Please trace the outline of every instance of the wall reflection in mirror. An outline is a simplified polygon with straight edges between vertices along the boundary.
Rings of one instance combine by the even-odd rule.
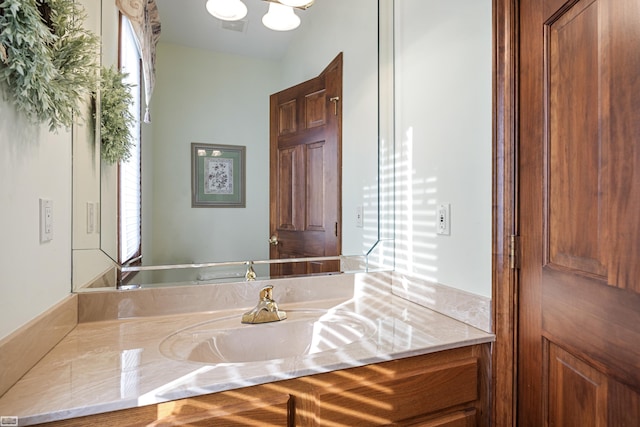
[[[249,12],[244,19],[231,25],[206,13],[204,2],[199,0],[156,0],[163,30],[157,46],[155,87],[149,105],[151,121],[141,125],[141,253],[133,257],[144,266],[220,263],[230,262],[218,268],[160,269],[139,272],[129,277],[133,284],[165,284],[208,282],[227,278],[244,279],[247,267],[242,261],[269,259],[269,221],[269,95],[317,76],[340,51],[344,55],[342,121],[342,188],[341,221],[342,254],[354,256],[353,266],[358,269],[364,262],[362,258],[381,238],[378,222],[379,110],[378,6],[369,0],[316,0],[308,10],[296,11],[302,23],[295,30],[284,32],[270,30],[260,23],[270,3],[260,0],[244,0]],[[81,129],[74,129],[73,215],[73,282],[75,290],[114,286],[118,280],[116,264],[130,260],[123,258],[118,236],[123,227],[119,224],[118,167],[101,161],[94,140],[99,137]],[[193,208],[191,202],[191,169],[190,146],[194,143],[246,146],[246,205],[242,208]],[[89,14],[89,24],[102,33],[102,66],[119,64],[119,19],[114,0],[81,0]],[[269,277],[269,266],[258,263],[254,265],[258,278]]]

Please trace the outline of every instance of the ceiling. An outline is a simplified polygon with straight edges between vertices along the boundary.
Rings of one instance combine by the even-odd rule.
[[[280,59],[286,51],[287,46],[294,36],[297,30],[282,32],[275,31],[265,28],[261,21],[262,17],[268,10],[268,2],[261,0],[243,0],[248,9],[248,15],[240,22],[228,22],[222,21],[208,14],[205,8],[206,0],[156,0],[158,7],[162,28],[160,42],[178,44],[203,49],[266,59]],[[313,12],[313,7],[305,11],[295,10],[302,20],[301,28]],[[223,27],[239,28],[241,31]]]

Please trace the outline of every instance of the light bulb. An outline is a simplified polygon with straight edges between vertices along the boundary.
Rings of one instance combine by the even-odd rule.
[[[242,19],[247,15],[247,6],[240,0],[208,0],[206,4],[206,9],[210,14],[219,19],[229,21],[236,21]]]
[[[296,15],[291,7],[278,3],[270,2],[269,5],[268,13],[263,16],[262,21],[266,27],[276,31],[288,31],[297,28],[300,24],[300,18]]]

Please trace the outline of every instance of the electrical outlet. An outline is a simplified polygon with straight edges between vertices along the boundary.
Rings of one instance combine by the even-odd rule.
[[[437,235],[450,235],[450,204],[439,204],[436,210],[437,217],[436,219]]]
[[[51,241],[53,238],[53,204],[51,200],[45,199],[40,199],[40,242],[43,243]]]

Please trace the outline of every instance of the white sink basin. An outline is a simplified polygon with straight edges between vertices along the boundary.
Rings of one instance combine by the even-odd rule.
[[[375,330],[374,323],[363,317],[348,311],[320,310],[290,310],[286,310],[288,319],[277,322],[251,325],[240,323],[241,315],[220,318],[183,329],[167,337],[160,345],[160,350],[163,355],[172,359],[210,364],[254,362],[302,356],[337,349],[370,336]]]

